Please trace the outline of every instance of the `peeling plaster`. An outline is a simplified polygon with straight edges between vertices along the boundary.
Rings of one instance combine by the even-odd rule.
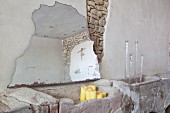
[[[41,4],[40,8],[34,11],[32,16],[35,27],[35,31],[34,35],[39,37],[54,38],[61,39],[77,35],[77,34],[87,30],[87,22],[86,18],[82,15],[78,13],[77,9],[72,7],[71,5],[68,5],[57,2],[54,2],[56,3],[52,6],[45,5]]]
[[[34,21],[35,31],[29,45],[24,54],[17,58],[16,69],[15,73],[14,74],[13,79],[9,87],[30,86],[47,85],[62,83],[66,82],[70,82],[73,80],[67,80],[64,74],[64,69],[62,53],[62,48],[63,40],[67,40],[67,38],[73,35],[75,35],[75,40],[78,41],[84,40],[84,36],[80,34],[80,37],[76,37],[79,36],[74,34],[78,34],[77,33],[83,34],[81,29],[78,28],[78,32],[76,29],[73,24],[69,29],[72,33],[67,33],[69,34],[66,39],[66,32],[68,31],[67,26],[68,25],[72,24],[72,22],[74,22],[83,29],[83,33],[87,28],[87,23],[86,19],[82,15],[78,14],[78,11],[74,8],[69,5],[69,6],[55,2],[54,6],[41,5],[39,9],[35,10],[32,15],[33,23]],[[41,25],[46,25],[44,24],[51,25],[47,22],[51,22],[51,20],[49,20],[54,18],[54,19],[58,20],[57,18],[60,17],[60,18],[63,16],[58,16],[63,14],[61,13],[65,13],[65,15],[69,15],[69,17],[71,13],[72,19],[75,21],[70,21],[70,23],[66,23],[64,27],[62,32],[64,32],[64,38],[63,36],[59,36],[60,38],[57,36],[61,34],[55,34],[59,30],[53,30],[54,34],[53,33],[49,36],[43,31],[48,31],[48,29],[53,29],[53,27],[48,28],[47,30],[43,29],[45,27],[41,26],[39,28],[40,32],[37,32],[38,28],[37,26],[40,24]],[[54,7],[59,7],[61,11],[57,9],[49,12],[52,12],[53,17],[50,17],[45,22],[43,19],[42,23],[40,18],[45,19],[44,17],[48,18],[48,16],[44,16],[49,13],[45,11],[49,11],[50,10],[47,8],[56,8]],[[88,74],[84,74],[85,78],[81,78],[80,81],[85,80],[100,78],[96,72],[96,77],[91,77],[85,76]],[[62,19],[60,19],[61,22],[57,22],[63,26],[58,26],[59,27],[63,27],[64,18],[66,19],[71,18],[66,16]],[[92,44],[90,50],[88,54],[93,54]],[[77,44],[72,43],[71,46],[73,45],[77,45],[81,43],[75,43]],[[88,59],[86,63],[92,63]],[[38,25],[36,21],[40,21]],[[58,14],[56,18],[54,17],[56,17],[55,13]],[[87,31],[86,32],[87,36],[89,36]],[[70,46],[70,45],[70,41],[69,44],[65,46]],[[71,51],[68,51],[70,54],[71,55]],[[69,7],[68,9],[63,7]],[[58,61],[58,64],[54,63]],[[96,58],[95,54],[93,57]],[[73,12],[70,10],[73,9]],[[79,15],[80,16],[75,16],[75,15]],[[42,9],[42,13],[40,13],[41,11]],[[96,60],[94,59],[92,58],[92,60]],[[72,13],[68,12],[71,11]],[[72,32],[73,29],[74,32]],[[88,38],[89,41],[89,37],[86,38]],[[67,63],[69,63],[68,60]],[[36,15],[38,14],[39,16]],[[57,42],[56,44],[54,43]],[[49,46],[46,45],[51,45]]]
[[[32,33],[33,35],[34,29],[33,21],[31,20],[32,12],[40,7],[40,4],[45,4],[51,6],[53,6],[56,0],[36,0],[22,0],[22,2],[19,0],[13,0],[15,1],[7,0],[1,0],[0,9],[1,17],[0,19],[2,24],[0,27],[0,36],[1,34],[0,41],[0,55],[1,53],[0,62],[1,62],[0,67],[1,68],[0,75],[0,92],[2,92],[6,89],[8,84],[12,81],[12,76],[15,70],[15,62],[17,58],[17,57],[21,56],[29,45],[31,38]],[[86,17],[86,9],[83,7],[86,7],[85,2],[86,4],[86,0],[57,0],[59,2],[70,5],[77,9],[78,12],[82,15]]]

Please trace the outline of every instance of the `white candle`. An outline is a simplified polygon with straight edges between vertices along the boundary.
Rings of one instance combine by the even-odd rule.
[[[142,76],[143,70],[143,62],[144,58],[142,54],[141,57],[141,67],[140,72]]]
[[[134,70],[134,75],[137,75],[137,66],[138,60],[137,62],[138,58],[138,41],[135,41],[135,57]]]
[[[127,76],[128,64],[128,41],[125,41],[125,79]]]
[[[142,54],[141,57],[141,63],[140,68],[140,72],[141,78],[140,76],[140,81],[142,81],[143,69],[144,56]]]
[[[132,54],[130,54],[129,59],[129,77],[133,76],[132,75],[132,62],[133,58],[132,60]]]

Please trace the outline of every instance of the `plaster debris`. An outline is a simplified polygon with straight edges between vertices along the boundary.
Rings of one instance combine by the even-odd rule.
[[[0,109],[1,111],[6,112],[12,112],[20,110],[25,108],[29,108],[30,106],[31,105],[25,102],[20,101],[17,99],[13,97],[7,96],[9,95],[5,95],[0,97],[0,102],[2,103],[3,107],[3,109]]]
[[[17,88],[19,89],[15,90],[15,92],[10,93],[9,96],[13,97],[19,100],[20,101],[28,103],[34,105],[38,105],[36,106],[41,105],[47,105],[54,104],[58,103],[59,100],[47,94],[34,90],[30,88]]]
[[[6,112],[10,110],[10,108],[5,104],[1,102],[0,103],[0,112]]]

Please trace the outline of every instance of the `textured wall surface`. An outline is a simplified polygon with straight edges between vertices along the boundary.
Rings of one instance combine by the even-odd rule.
[[[15,70],[15,62],[16,58],[22,55],[28,46],[35,29],[32,19],[32,12],[40,7],[40,4],[44,4],[47,5],[52,6],[55,4],[55,0],[35,0],[37,1],[31,0],[12,0],[14,1],[8,0],[1,0],[0,9],[0,37],[0,65],[0,69],[1,67],[0,76],[0,91],[6,89],[8,84],[12,81],[12,76]],[[59,2],[64,3],[62,4],[72,5],[72,7],[76,8],[79,13],[84,16],[87,17],[86,10],[86,0],[56,0]]]
[[[170,31],[169,33],[170,27],[170,1],[168,0],[160,1],[162,0],[144,0],[140,1],[132,0],[109,0],[109,11],[106,21],[106,29],[104,33],[104,56],[102,60],[101,67],[101,73],[104,78],[123,78],[125,73],[125,40],[129,40],[129,54],[132,53],[133,55],[133,65],[134,63],[135,41],[139,41],[138,71],[139,74],[140,55],[142,54],[144,55],[144,59],[143,74],[150,75],[156,73],[163,73],[168,71],[168,39],[170,36]]]
[[[168,39],[170,35],[169,31],[170,27],[170,15],[169,17],[170,9],[170,0],[159,1],[161,0],[145,0],[141,1],[131,0],[110,0],[108,8],[108,15],[106,18],[106,23],[104,35],[104,55],[101,65],[101,71],[104,78],[121,78],[124,76],[125,52],[124,46],[125,40],[130,40],[130,53],[134,53],[134,41],[138,40],[140,45],[139,49],[139,53],[144,55],[144,74],[149,74],[165,72],[168,70]],[[12,0],[1,0],[0,9],[0,48],[0,69],[1,67],[0,76],[0,91],[6,88],[12,79],[12,75],[15,69],[15,59],[19,56],[23,54],[25,50],[28,46],[30,42],[31,36],[34,32],[35,29],[31,18],[32,12],[40,7],[40,4],[54,5],[55,1],[53,0],[46,1],[44,0],[39,1],[29,0],[30,1],[24,0]],[[86,17],[91,13],[87,13],[85,8],[86,6],[86,0],[76,0],[56,0],[59,2],[72,5],[73,7],[77,9],[80,14]],[[98,1],[98,4],[102,4],[102,1]],[[90,32],[92,31],[90,26],[89,22],[89,28]],[[87,7],[89,12],[89,7],[95,6],[93,5]],[[98,18],[98,16],[94,16],[94,18]],[[95,38],[98,39],[103,40],[102,38]],[[96,41],[99,42],[103,43],[103,41]],[[96,10],[93,10],[95,13],[96,15]],[[94,4],[94,1],[90,3]],[[88,19],[90,23],[90,18],[88,18]],[[103,53],[99,55],[103,56]],[[88,2],[91,1],[93,0],[88,0]],[[96,7],[101,5],[95,5],[96,6]],[[98,44],[95,42],[96,46]],[[100,49],[103,51],[103,48]]]
[[[77,10],[70,5],[66,5],[61,3],[55,2],[54,6],[41,5],[39,9],[35,10],[32,17],[35,27],[35,32],[32,37],[31,42],[29,46],[23,55],[16,60],[16,69],[13,78],[12,83],[8,86],[12,87],[17,86],[33,86],[62,83],[88,80],[100,78],[99,70],[99,66],[96,55],[94,54],[93,47],[93,42],[89,38],[89,33],[87,30],[87,21],[85,17],[79,14]]]
[[[63,40],[63,49],[64,65],[65,68],[64,69],[65,80],[67,81],[71,81],[70,75],[70,71],[71,57],[71,52],[73,48],[77,45],[82,43],[86,41],[90,41],[89,35],[88,31],[85,31],[81,33],[71,37],[69,37]]]
[[[104,27],[106,23],[106,19],[108,12],[108,7],[109,3],[108,0],[87,0],[87,16],[89,31],[91,38],[94,42],[94,51],[96,54],[98,58],[98,60],[100,63],[104,54],[103,51],[103,35],[105,31],[105,28]]]

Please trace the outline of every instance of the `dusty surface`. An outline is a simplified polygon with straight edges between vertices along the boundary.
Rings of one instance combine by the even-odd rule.
[[[125,113],[129,112],[134,113],[139,113],[153,112],[164,113],[165,109],[170,105],[170,97],[169,82],[170,84],[169,73],[165,76],[157,75],[157,77],[161,79],[155,79],[155,76],[149,76],[147,80],[149,80],[139,83],[129,84],[125,82],[117,80],[109,80],[103,79],[96,81],[92,82],[76,83],[73,84],[54,86],[34,88],[37,90],[35,90],[28,88],[11,89],[5,93],[1,95],[0,100],[0,111],[7,112],[13,112],[17,113],[22,111],[25,113],[39,112],[46,113],[50,112],[51,113],[90,113]],[[108,98],[88,100],[83,102],[79,102],[79,98],[80,88],[83,85],[93,84],[97,86],[98,90],[108,93]],[[41,93],[45,91],[47,93]]]

